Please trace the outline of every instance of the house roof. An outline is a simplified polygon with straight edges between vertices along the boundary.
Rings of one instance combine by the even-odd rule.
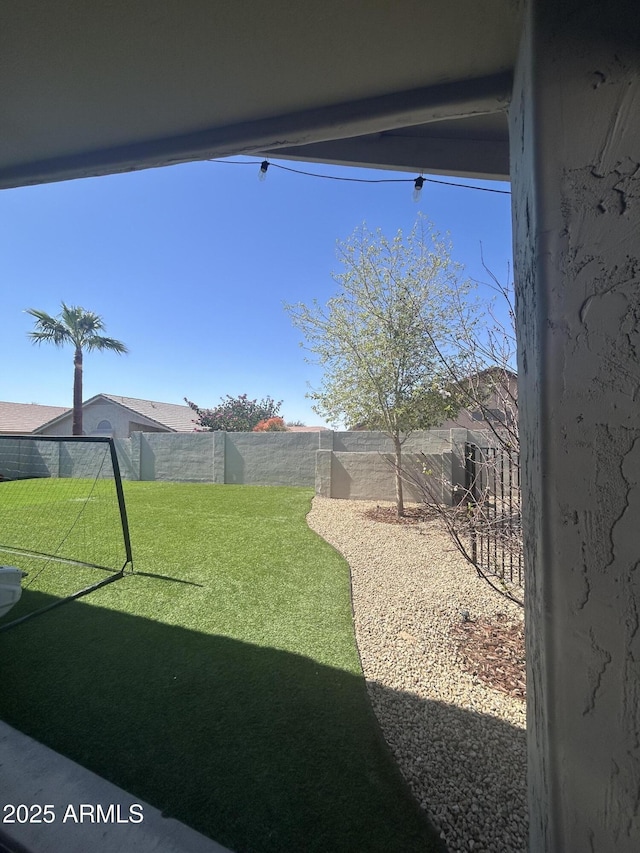
[[[97,402],[105,400],[120,406],[131,412],[173,432],[192,432],[196,429],[194,413],[189,406],[110,394],[101,393],[83,402],[83,409]],[[0,402],[0,433],[26,434],[39,431],[64,418],[73,415],[70,408],[32,404]],[[326,430],[321,426],[306,426],[302,427],[289,427],[289,431],[310,432]]]
[[[29,403],[0,402],[0,433],[19,434],[30,434],[46,423],[70,411],[64,407],[49,406]]]
[[[195,429],[194,414],[188,406],[101,393],[83,402],[83,409],[97,402],[105,400],[127,409],[133,414],[151,421],[171,432],[193,432]],[[72,414],[71,409],[57,409],[55,414],[45,421],[40,423],[33,431],[41,431],[55,423]]]
[[[193,432],[195,428],[195,416],[193,411],[186,405],[167,403],[107,394],[99,394],[84,403],[85,407],[102,397],[130,410],[134,413],[154,421],[172,431],[181,432]]]

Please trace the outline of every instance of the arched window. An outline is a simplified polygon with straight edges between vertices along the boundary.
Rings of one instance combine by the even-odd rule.
[[[105,419],[100,421],[97,426],[96,432],[101,433],[112,433],[113,429],[110,421]]]

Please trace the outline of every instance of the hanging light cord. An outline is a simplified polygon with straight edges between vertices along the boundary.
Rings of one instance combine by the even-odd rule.
[[[262,168],[265,163],[271,168],[276,168],[296,174],[328,180],[373,184],[378,183],[416,183],[416,178],[374,179],[368,178],[342,177],[316,173],[293,168],[269,161],[243,161],[210,159],[208,162],[231,165],[259,166],[264,174],[267,168]],[[456,182],[440,180],[433,178],[423,178],[423,182],[439,184],[493,193],[511,195],[510,190],[503,190],[474,186]]]

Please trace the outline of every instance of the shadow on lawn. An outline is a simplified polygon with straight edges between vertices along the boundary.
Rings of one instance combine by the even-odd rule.
[[[378,730],[362,679],[295,654],[189,630],[79,602],[64,605],[2,634],[2,683],[0,717],[17,728],[236,851],[328,853],[379,851],[405,853],[443,849],[408,794]],[[415,703],[414,713],[447,712],[444,704],[419,702],[413,697],[394,692],[393,701]],[[510,727],[494,718],[481,718],[495,737],[508,737]],[[47,603],[45,594],[25,592],[30,608]],[[452,709],[465,723],[476,724],[479,716]]]

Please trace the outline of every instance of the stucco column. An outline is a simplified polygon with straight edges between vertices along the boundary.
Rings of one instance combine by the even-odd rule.
[[[636,853],[640,848],[640,635],[639,627],[640,565],[640,39],[638,3],[573,0],[529,0],[510,114],[516,286],[519,329],[520,406],[526,536],[531,852],[578,853]]]

